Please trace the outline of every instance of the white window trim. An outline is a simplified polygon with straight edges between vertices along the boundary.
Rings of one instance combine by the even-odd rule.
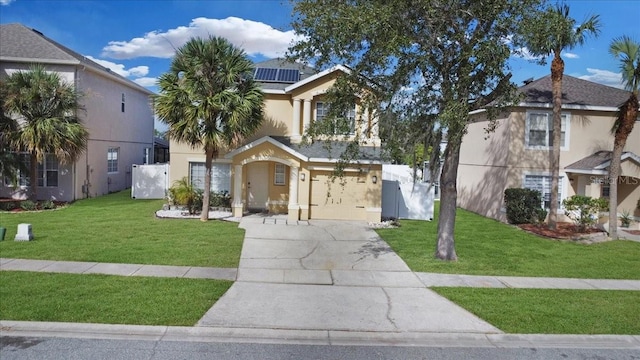
[[[229,165],[229,176],[226,184],[229,189],[214,189],[212,186],[211,191],[216,192],[224,191],[230,193],[233,186],[231,179],[232,175],[231,176],[232,168],[232,163],[225,161],[216,161],[212,163],[212,174],[211,181],[213,182],[215,178],[213,172],[216,165]],[[205,160],[194,160],[192,161],[188,161],[188,179],[191,184],[193,184],[194,179],[192,176],[192,169],[193,165],[200,165],[205,167]],[[201,187],[197,184],[194,184],[197,188],[204,189],[204,183]],[[203,175],[203,181],[204,179],[204,173]]]
[[[285,186],[286,184],[286,166],[283,164],[278,163],[274,164],[274,185],[279,186]],[[277,171],[280,167],[282,170],[282,172]],[[279,179],[278,175],[282,175],[281,179]]]
[[[563,200],[567,198],[567,192],[569,184],[568,183],[568,175],[564,172],[559,172],[559,182],[561,189],[559,203],[560,201],[560,206],[558,207],[557,214],[564,214],[564,209],[562,205]],[[522,183],[522,188],[525,188],[526,180],[526,176],[539,176],[552,177],[552,172],[542,172],[528,171],[524,171],[522,174],[521,185]]]
[[[552,149],[552,146],[533,146],[529,145],[529,133],[530,129],[529,124],[529,119],[531,114],[543,114],[550,118],[553,116],[553,112],[540,110],[527,110],[525,116],[525,125],[524,134],[525,148],[532,150],[548,150]],[[568,151],[570,142],[571,117],[571,113],[566,112],[562,112],[560,116],[565,116],[565,143],[560,147],[561,151]]]
[[[353,109],[348,110],[348,112],[354,111],[353,124],[348,133],[343,134],[336,131],[330,135],[345,135],[352,136],[356,135],[358,124],[358,107],[354,103]],[[315,101],[314,121],[320,121],[326,117],[324,114],[320,119],[318,116],[318,104],[322,104],[323,110],[328,113],[328,104],[323,101]],[[345,113],[344,118],[348,119]],[[334,122],[334,128],[337,127]],[[327,109],[324,109],[326,105]],[[337,122],[337,119],[333,120]]]
[[[59,187],[60,177],[60,163],[58,159],[52,154],[49,153],[45,155],[42,164],[43,182],[42,186],[38,184],[38,187],[45,188],[55,188]],[[58,185],[54,186],[49,185],[49,178],[47,174],[50,171],[55,171]],[[52,155],[55,160],[56,164],[56,170],[50,170],[47,166],[47,157]],[[36,181],[39,183],[40,178],[38,174]],[[38,165],[38,173],[40,170]]]
[[[107,173],[110,174],[115,174],[119,173],[120,165],[119,161],[120,159],[120,148],[118,147],[109,147],[107,151]],[[109,161],[114,161],[109,159],[109,155],[114,149],[116,154],[116,160],[115,158],[116,164],[116,171],[109,171]]]

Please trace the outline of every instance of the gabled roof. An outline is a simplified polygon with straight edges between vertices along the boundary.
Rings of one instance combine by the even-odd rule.
[[[563,169],[567,172],[579,173],[583,174],[606,175],[608,172],[608,168],[611,162],[612,151],[606,151],[602,150],[590,155],[567,166]],[[622,152],[621,161],[631,159],[640,165],[640,157],[632,152]]]
[[[151,95],[152,92],[130,80],[123,77],[117,74],[82,55],[54,41],[35,29],[31,29],[21,24],[16,23],[0,25],[0,61],[27,63],[56,64],[73,65],[82,65],[93,71],[113,79],[128,86]]]
[[[565,74],[562,81],[562,101],[563,107],[574,107],[572,108],[591,107],[616,108],[630,97],[630,93],[624,90],[573,77]],[[541,105],[552,104],[552,86],[551,75],[546,76],[531,82],[519,88],[519,92],[525,95],[521,105]]]

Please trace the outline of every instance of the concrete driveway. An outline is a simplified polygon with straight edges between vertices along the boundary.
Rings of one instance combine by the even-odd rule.
[[[287,224],[286,219],[277,217],[250,216],[242,219],[240,226],[246,230],[237,280],[225,295],[198,322],[197,326],[301,330],[335,330],[369,332],[436,332],[501,333],[501,331],[425,287],[421,281],[381,238],[363,222],[331,221],[315,221]]]

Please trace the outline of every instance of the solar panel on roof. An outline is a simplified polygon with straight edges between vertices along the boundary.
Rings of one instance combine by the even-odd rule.
[[[255,80],[260,81],[276,81],[276,77],[277,75],[278,69],[270,68],[257,68],[254,77]]]
[[[280,69],[278,73],[277,80],[277,81],[293,83],[299,81],[300,75],[299,71],[295,69]]]

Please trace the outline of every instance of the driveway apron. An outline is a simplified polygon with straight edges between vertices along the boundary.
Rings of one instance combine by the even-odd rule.
[[[230,289],[198,322],[197,326],[303,330],[332,330],[378,332],[445,332],[500,333],[501,331],[427,288],[421,281],[378,235],[363,222],[333,221],[313,221],[288,224],[285,218],[256,216],[242,218],[240,226],[246,230],[237,279]]]

